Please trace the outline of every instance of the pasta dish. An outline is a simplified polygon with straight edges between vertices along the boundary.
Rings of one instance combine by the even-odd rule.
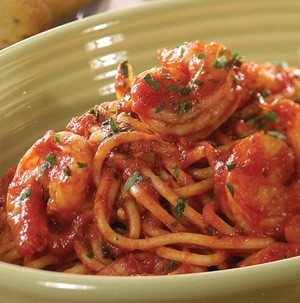
[[[264,63],[244,62],[238,53],[233,53],[222,44],[196,41],[183,44],[173,49],[163,48],[157,52],[161,64],[134,76],[131,65],[126,61],[119,65],[115,79],[116,101],[99,103],[80,116],[71,119],[64,131],[58,132],[51,130],[33,144],[20,160],[16,167],[11,167],[0,181],[0,261],[23,266],[67,273],[126,276],[139,275],[170,275],[213,271],[247,266],[300,256],[300,69],[288,66],[285,62]]]

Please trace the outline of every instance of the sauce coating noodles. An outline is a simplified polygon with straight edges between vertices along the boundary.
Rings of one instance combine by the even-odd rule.
[[[165,48],[157,52],[161,64],[134,77],[129,62],[120,63],[115,82],[117,99],[113,102],[105,102],[95,106],[81,116],[73,118],[62,132],[49,131],[28,150],[15,169],[11,168],[0,182],[0,260],[24,266],[68,273],[103,275],[170,275],[211,271],[259,264],[300,255],[300,70],[280,63],[242,63],[239,55],[230,51],[223,44],[194,41],[173,49]]]

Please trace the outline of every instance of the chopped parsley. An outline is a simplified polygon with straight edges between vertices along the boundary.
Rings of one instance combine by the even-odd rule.
[[[89,114],[90,114],[94,115],[96,119],[98,119],[99,113],[99,112],[97,109],[95,112],[94,108],[90,108],[87,112]]]
[[[179,106],[177,113],[178,116],[180,116],[185,112],[186,112],[192,108],[192,106],[188,104],[184,103],[180,103]]]
[[[70,167],[67,165],[63,168],[63,170],[64,174],[69,177],[70,176],[72,175]]]
[[[174,174],[177,179],[179,176],[179,171],[177,163],[173,168]]]
[[[213,66],[218,69],[224,68],[226,66],[227,62],[227,58],[224,54],[223,56],[217,58],[212,62],[212,66]]]
[[[199,53],[198,53],[197,57],[199,58],[197,59],[202,59],[207,58],[207,54],[201,52]]]
[[[228,172],[229,172],[236,168],[236,164],[233,162],[230,163],[226,165]]]
[[[31,196],[31,191],[27,188],[25,189],[21,192],[20,199],[20,200],[24,200],[28,198],[29,198],[30,194]]]
[[[57,160],[55,155],[51,153],[48,153],[45,158],[45,162],[42,164],[38,174],[36,178],[36,181],[40,179],[46,170],[48,168],[52,165],[53,165],[57,164]]]
[[[200,86],[202,86],[204,82],[200,80],[194,80],[193,83],[193,85]]]
[[[240,53],[235,52],[237,53],[232,54],[232,55],[231,59],[227,62],[226,66],[228,67],[226,68],[230,68],[234,65],[237,66],[241,66],[242,64],[242,57],[238,54]]]
[[[54,137],[54,142],[57,143],[61,143],[62,140],[60,135],[58,134],[57,133]]]
[[[78,169],[79,168],[83,168],[87,166],[89,164],[81,162],[77,162]]]
[[[179,219],[182,219],[182,215],[184,211],[186,206],[188,203],[188,199],[184,197],[180,197],[178,198],[177,199],[177,203],[175,207],[174,206],[174,210],[175,216],[176,214]]]
[[[138,171],[135,171],[127,180],[124,185],[124,190],[125,192],[129,191],[129,189],[133,186],[135,182],[139,181],[143,181],[143,177],[141,176],[140,176]]]
[[[167,88],[168,91],[173,92],[178,92],[183,94],[184,95],[188,95],[190,93],[191,89],[190,87],[185,87],[181,89],[180,89],[173,85],[169,86]]]
[[[246,123],[249,125],[254,125],[256,122],[256,126],[259,128],[263,128],[265,125],[266,121],[274,121],[278,119],[277,113],[273,111],[269,111],[269,112],[263,115],[259,115],[253,118],[248,120]]]
[[[48,154],[47,154],[45,158],[46,162],[51,163],[49,164],[53,165],[57,164],[57,160],[55,155],[51,153],[50,153]]]
[[[232,196],[233,198],[234,196],[234,188],[232,184],[230,182],[226,181],[225,184],[228,189],[230,192]]]
[[[90,259],[92,259],[94,257],[94,253],[90,251],[86,253],[86,257]]]
[[[267,131],[266,134],[267,134],[274,137],[278,139],[285,140],[286,138],[285,134],[281,133],[277,131],[275,131],[269,130],[271,131]]]
[[[156,108],[155,113],[158,113],[162,111],[164,107],[165,103],[163,102],[159,105],[160,106]]]
[[[155,90],[159,90],[160,88],[160,81],[159,79],[156,81],[153,80],[152,76],[148,73],[149,74],[145,74],[147,75],[143,78],[146,83],[152,88]]]
[[[110,251],[107,245],[102,240],[101,247],[101,248],[104,260],[105,259],[110,259],[114,260],[115,258],[115,257]]]
[[[231,76],[235,83],[237,83],[237,84],[241,82],[241,80],[235,75],[231,75]]]
[[[260,95],[263,97],[266,97],[270,95],[270,91],[266,88],[264,88],[260,91]]]
[[[167,264],[166,265],[164,268],[165,273],[166,272],[170,271],[174,269],[176,265],[175,261],[171,261]]]
[[[114,122],[113,118],[110,118],[106,120],[101,124],[104,125],[109,125],[113,133],[118,133],[123,131],[124,130],[116,126],[115,122]]]
[[[129,78],[128,62],[129,61],[123,61],[125,62],[121,63],[120,67],[121,69],[123,78]]]

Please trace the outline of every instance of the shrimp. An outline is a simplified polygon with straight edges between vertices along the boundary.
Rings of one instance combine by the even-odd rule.
[[[251,62],[242,64],[241,70],[245,77],[245,91],[243,99],[241,103],[246,102],[250,100],[249,96],[258,94],[258,95],[269,103],[277,99],[287,98],[294,99],[299,99],[299,80],[300,70],[296,68],[291,68],[283,64],[276,64],[268,63],[260,64],[255,62]]]
[[[87,200],[89,184],[91,178],[92,162],[93,154],[88,143],[83,137],[66,131],[57,133],[49,130],[45,135],[34,144],[26,153],[18,164],[15,175],[8,189],[7,202],[7,220],[17,243],[17,250],[20,255],[24,256],[43,251],[48,245],[50,240],[51,228],[59,229],[60,225],[64,228],[74,220],[78,214],[84,210],[88,205]]]
[[[132,105],[132,111],[136,113],[142,121],[148,124],[150,129],[168,140],[177,141],[179,137],[184,137],[190,140],[202,139],[206,137],[219,127],[238,107],[241,100],[243,83],[243,76],[239,67],[241,63],[237,54],[233,54],[221,44],[213,43],[207,44],[198,41],[184,44],[174,49],[165,48],[159,51],[158,57],[162,63],[162,67],[154,67],[140,74],[133,79],[130,93]]]
[[[265,109],[274,111],[286,123],[285,133],[281,134],[275,131],[261,131],[247,137],[235,146],[225,165],[218,164],[216,175],[219,182],[216,186],[216,191],[222,208],[229,218],[240,226],[246,233],[266,234],[281,239],[285,238],[288,242],[300,242],[300,181],[299,177],[300,165],[299,158],[300,138],[296,134],[300,124],[300,105],[285,99],[274,103],[261,105]],[[280,134],[280,138],[276,137]]]

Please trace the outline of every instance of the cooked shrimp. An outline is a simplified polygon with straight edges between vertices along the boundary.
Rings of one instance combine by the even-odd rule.
[[[292,217],[293,215],[300,214],[300,183],[296,180],[291,185],[287,186],[295,172],[295,159],[293,151],[283,140],[274,137],[263,132],[259,132],[246,138],[234,147],[233,151],[226,164],[228,169],[222,167],[218,168],[225,174],[225,181],[223,185],[226,192],[225,207],[231,214],[234,221],[247,233],[265,234],[281,238],[283,235],[285,221]]]
[[[296,68],[290,68],[282,64],[275,64],[267,63],[261,64],[254,62],[245,63],[241,66],[241,70],[245,77],[245,86],[246,90],[245,97],[243,101],[250,100],[249,95],[255,94],[259,94],[259,96],[270,102],[277,98],[298,98],[299,92],[297,92],[297,86],[299,86],[299,76],[300,70]]]
[[[271,104],[264,104],[260,106],[270,111],[274,111],[283,121],[286,121],[284,128],[287,138],[287,142],[292,148],[295,155],[296,161],[296,169],[297,177],[300,178],[300,135],[299,131],[300,127],[300,105],[288,99],[282,99],[282,100],[275,102]]]
[[[87,207],[87,193],[91,176],[92,153],[88,143],[85,139],[78,135],[68,132],[64,132],[56,133],[52,131],[48,131],[45,135],[32,146],[23,157],[19,163],[15,176],[9,187],[7,199],[7,217],[8,223],[17,242],[17,248],[20,255],[29,255],[37,252],[41,252],[48,245],[50,229],[49,222],[55,223],[55,228],[59,228],[60,220],[70,224],[77,214]]]
[[[221,44],[212,43],[208,44],[197,41],[192,43],[186,43],[174,49],[165,48],[159,51],[159,58],[162,63],[162,67],[155,67],[142,73],[133,79],[131,91],[132,111],[138,114],[142,121],[146,122],[151,130],[170,140],[176,140],[183,136],[190,140],[203,139],[220,126],[238,107],[241,99],[243,82],[243,76],[240,72],[238,56],[233,54]]]

